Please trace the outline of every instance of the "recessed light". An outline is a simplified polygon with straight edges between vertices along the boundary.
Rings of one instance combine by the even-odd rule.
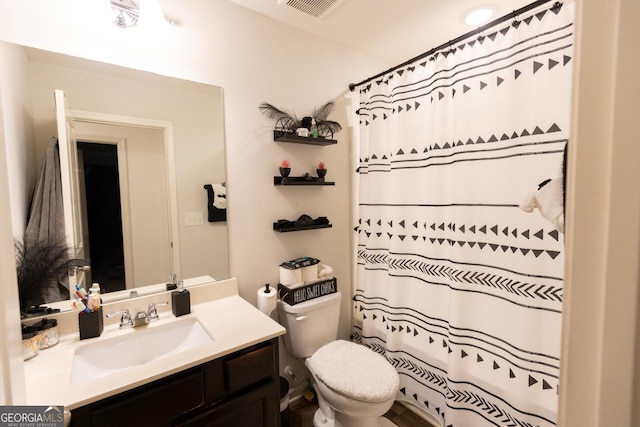
[[[466,14],[464,18],[464,22],[468,25],[476,26],[482,24],[486,22],[493,16],[494,12],[493,8],[487,7],[477,8],[472,10]]]

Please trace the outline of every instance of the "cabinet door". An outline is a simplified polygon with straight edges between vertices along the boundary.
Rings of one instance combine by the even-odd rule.
[[[273,345],[268,345],[263,347],[254,349],[250,351],[238,354],[226,359],[224,363],[226,385],[228,393],[234,393],[266,379],[273,379],[274,375],[275,352]]]
[[[194,418],[178,425],[182,427],[250,427],[277,427],[279,424],[279,403],[276,399],[277,394],[277,382],[273,381],[224,403]]]
[[[193,409],[203,405],[204,396],[203,375],[199,371],[179,378],[173,379],[169,382],[159,384],[152,388],[148,387],[134,393],[126,393],[104,405],[96,405],[91,411],[90,416],[91,420],[90,425],[94,427],[105,427],[133,425],[138,426],[150,425],[157,426],[170,425],[172,420]],[[73,425],[80,427],[80,419],[74,419],[72,414]]]

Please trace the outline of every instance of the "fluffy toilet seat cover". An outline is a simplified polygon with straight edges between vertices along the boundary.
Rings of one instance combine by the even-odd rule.
[[[364,401],[379,402],[387,400],[394,397],[399,388],[399,377],[396,371],[386,359],[363,345],[343,340],[338,340],[329,343],[318,349],[307,361],[309,366],[317,377],[330,388],[339,393],[351,398]]]

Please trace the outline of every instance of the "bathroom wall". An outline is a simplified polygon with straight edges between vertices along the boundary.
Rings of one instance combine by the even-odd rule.
[[[580,2],[576,19],[576,43],[572,132],[569,148],[569,165],[567,211],[565,288],[563,317],[564,327],[562,358],[559,426],[599,427],[604,426],[634,427],[640,425],[640,373],[638,362],[640,355],[640,221],[640,194],[638,190],[640,153],[639,136],[640,84],[637,75],[640,59],[635,53],[640,35],[640,3],[636,0],[613,0],[606,2]]]
[[[30,92],[27,78],[27,60],[20,49],[8,49],[0,47],[0,166],[0,204],[2,211],[0,218],[0,328],[3,332],[0,336],[0,370],[2,377],[0,384],[0,402],[11,404],[21,399],[24,395],[24,376],[22,366],[22,351],[19,318],[18,294],[15,270],[15,255],[13,247],[13,236],[16,230],[23,230],[25,225],[27,200],[29,192],[26,184],[30,181],[29,176],[35,173],[33,138],[30,103]],[[10,204],[10,200],[20,200],[24,203]]]
[[[2,53],[0,83],[2,83],[3,117],[5,125],[7,164],[7,170],[10,187],[10,199],[18,202],[10,206],[14,233],[21,233],[26,226],[27,208],[33,187],[33,178],[37,174],[38,168],[36,161],[36,149],[34,143],[34,130],[32,122],[31,94],[28,76],[28,60],[22,51],[17,49],[4,49]]]

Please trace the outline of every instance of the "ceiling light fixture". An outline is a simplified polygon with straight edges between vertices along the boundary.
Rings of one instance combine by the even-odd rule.
[[[476,8],[472,10],[465,14],[464,21],[467,25],[476,26],[487,22],[494,14],[494,9],[490,7],[485,6],[485,7]]]
[[[139,17],[139,6],[132,0],[111,0],[111,10],[113,15],[112,22],[117,26],[121,28],[126,28],[135,26],[137,24]]]
[[[117,26],[121,28],[133,27],[139,25],[160,27],[169,23],[173,23],[173,21],[166,19],[160,6],[157,0],[110,0],[113,17],[112,22]]]

